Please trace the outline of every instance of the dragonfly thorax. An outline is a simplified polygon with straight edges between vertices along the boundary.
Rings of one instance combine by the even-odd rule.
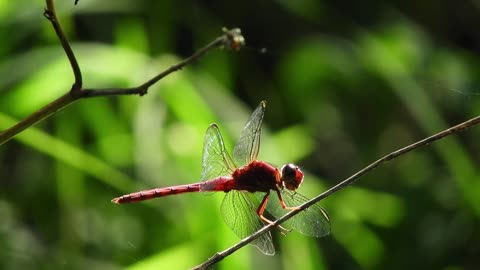
[[[291,190],[295,190],[299,187],[303,180],[304,176],[303,172],[301,171],[299,167],[293,164],[287,164],[282,167],[281,172],[281,181],[283,185],[283,187],[288,189]]]

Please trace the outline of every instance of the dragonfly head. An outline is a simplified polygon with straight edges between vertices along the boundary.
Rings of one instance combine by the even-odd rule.
[[[290,190],[295,190],[299,187],[303,180],[304,176],[303,172],[301,171],[299,167],[293,164],[287,164],[282,167],[281,172],[281,176],[282,182],[284,187]]]

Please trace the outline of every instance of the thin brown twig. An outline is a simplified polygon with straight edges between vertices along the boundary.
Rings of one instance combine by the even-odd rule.
[[[1,132],[0,133],[0,145],[6,142],[29,127],[30,127],[79,99],[86,98],[106,96],[131,95],[135,94],[141,96],[147,94],[149,87],[168,75],[183,68],[187,65],[198,59],[214,48],[225,47],[236,50],[240,49],[245,43],[244,39],[239,28],[235,28],[228,30],[223,28],[223,34],[187,58],[163,71],[146,82],[139,86],[130,88],[115,88],[93,89],[95,88],[86,89],[82,88],[82,74],[74,53],[63,31],[57,16],[53,0],[46,0],[46,8],[43,15],[50,21],[60,41],[72,68],[74,74],[75,80],[70,91],[37,111],[28,116],[13,126]]]
[[[170,67],[166,70],[160,73],[143,84],[137,87],[121,89],[119,88],[95,89],[83,89],[83,96],[86,97],[106,96],[113,95],[121,95],[138,94],[141,96],[146,94],[149,87],[168,75],[176,71],[180,70],[188,64],[194,60],[202,56],[212,49],[223,45],[227,43],[226,35],[222,35],[194,53],[194,54],[178,63]]]
[[[372,163],[343,181],[298,207],[298,209],[291,211],[271,224],[267,225],[253,234],[243,239],[238,243],[231,247],[223,251],[216,254],[203,263],[191,269],[205,269],[222,260],[227,256],[256,239],[263,234],[271,230],[276,226],[286,221],[314,204],[340,190],[352,184],[362,176],[393,159],[426,145],[469,128],[480,123],[480,116],[476,117],[426,138],[422,140],[395,151],[383,157]]]
[[[70,63],[72,70],[74,74],[75,81],[70,90],[74,93],[79,93],[81,90],[83,82],[82,81],[82,77],[80,68],[74,53],[63,31],[55,9],[54,0],[46,0],[46,8],[44,11],[44,15],[51,23],[57,35]]]

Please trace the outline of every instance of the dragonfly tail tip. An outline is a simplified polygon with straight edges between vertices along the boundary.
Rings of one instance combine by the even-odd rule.
[[[120,204],[120,198],[115,198],[110,201],[115,204]]]

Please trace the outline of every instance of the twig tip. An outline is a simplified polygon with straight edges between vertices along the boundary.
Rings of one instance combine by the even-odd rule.
[[[226,38],[225,39],[224,46],[237,51],[241,49],[241,48],[245,46],[245,39],[241,32],[241,28],[234,28],[230,29],[230,30],[224,27],[223,26],[222,30],[224,33]]]

